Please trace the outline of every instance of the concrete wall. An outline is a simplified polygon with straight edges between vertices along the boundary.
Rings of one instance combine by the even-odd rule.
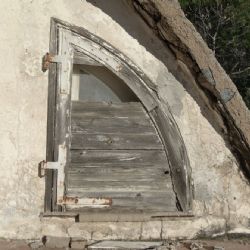
[[[0,49],[1,53],[0,92],[0,155],[1,159],[0,168],[0,237],[11,238],[39,238],[43,235],[72,236],[82,236],[88,239],[123,239],[176,238],[218,235],[229,233],[250,233],[250,190],[248,182],[241,173],[236,161],[222,138],[208,120],[203,116],[201,111],[204,107],[198,105],[181,84],[169,71],[167,65],[172,65],[171,71],[179,75],[180,69],[173,56],[145,25],[124,1],[119,1],[121,9],[114,13],[121,13],[121,19],[119,23],[111,12],[110,17],[104,9],[93,5],[91,1],[69,0],[1,0],[0,5]],[[114,223],[75,223],[69,219],[48,219],[40,218],[39,214],[43,211],[44,187],[44,179],[38,178],[37,163],[45,159],[46,143],[47,92],[48,81],[47,74],[41,71],[41,58],[48,49],[49,42],[50,20],[52,16],[85,28],[104,39],[120,50],[134,61],[158,86],[158,93],[163,102],[167,101],[170,105],[185,142],[191,163],[194,188],[194,218],[170,219],[158,221],[139,223],[126,222]],[[192,76],[187,73],[181,76],[191,85],[193,81]]]

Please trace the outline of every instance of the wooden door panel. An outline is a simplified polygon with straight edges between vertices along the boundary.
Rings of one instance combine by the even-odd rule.
[[[72,102],[71,119],[71,132],[70,163],[66,173],[67,179],[67,196],[75,197],[88,203],[80,205],[81,204],[68,205],[66,209],[86,209],[90,206],[95,207],[96,198],[101,205],[98,209],[107,209],[107,206],[111,209],[117,210],[125,210],[130,209],[148,211],[176,211],[176,197],[173,191],[169,167],[165,151],[161,140],[153,123],[141,103],[117,103],[113,104],[100,102],[101,103],[89,103],[78,101]],[[110,201],[107,205],[105,201]]]

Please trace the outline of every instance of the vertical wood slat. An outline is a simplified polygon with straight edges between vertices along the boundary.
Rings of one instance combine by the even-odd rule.
[[[62,57],[62,60],[58,66],[58,74],[60,74],[60,77],[58,77],[57,92],[57,103],[56,114],[55,147],[55,153],[58,157],[59,166],[57,170],[57,202],[60,206],[64,206],[65,189],[67,185],[65,177],[66,171],[64,170],[68,167],[70,152],[69,153],[70,135],[70,131],[71,127],[70,116],[71,105],[70,94],[71,79],[73,63],[73,51],[69,41],[68,33],[59,28],[58,33],[59,40],[58,49],[58,55]]]
[[[156,123],[163,139],[163,142],[168,156],[173,182],[174,189],[177,195],[178,199],[180,205],[182,210],[187,211],[191,206],[192,195],[191,188],[189,167],[189,162],[186,150],[181,136],[174,123],[174,121],[170,115],[168,117],[159,107],[151,111],[152,116],[153,116]]]
[[[57,82],[57,64],[49,64],[48,80],[49,78],[48,85],[48,89],[47,112],[47,128],[46,157],[46,161],[55,161],[54,155],[55,143],[54,145],[55,129],[56,96]],[[45,196],[44,211],[46,212],[57,211],[56,200],[56,194],[55,190],[56,182],[54,170],[45,170]],[[57,54],[57,30],[56,25],[54,20],[51,20],[50,38],[49,51],[52,54]]]

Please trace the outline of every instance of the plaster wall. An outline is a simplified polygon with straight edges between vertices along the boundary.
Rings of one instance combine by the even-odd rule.
[[[0,176],[1,180],[0,189],[0,237],[32,239],[39,238],[43,235],[66,236],[82,236],[89,240],[108,239],[192,238],[205,235],[209,236],[222,235],[226,233],[250,233],[250,191],[249,184],[239,170],[238,164],[222,138],[202,114],[201,108],[187,92],[183,86],[169,71],[163,62],[144,46],[111,17],[88,1],[74,0],[70,1],[64,0],[1,0],[0,5],[0,50],[1,54],[0,65],[1,70],[0,75],[0,139]],[[49,41],[50,17],[55,17],[78,26],[82,26],[110,43],[134,61],[151,79],[157,86],[159,96],[163,103],[168,101],[186,145],[191,165],[194,190],[193,218],[171,219],[150,222],[88,223],[75,223],[69,219],[46,219],[38,217],[43,210],[44,188],[44,180],[38,177],[37,164],[45,158],[46,146],[47,95],[48,79],[47,73],[41,72],[41,58],[48,51]],[[166,48],[162,53],[167,61],[175,65],[174,58]],[[192,76],[186,72],[186,81],[192,84]],[[160,42],[154,40],[158,50],[163,48]],[[178,74],[179,67],[170,69]],[[145,32],[145,37],[154,36]]]

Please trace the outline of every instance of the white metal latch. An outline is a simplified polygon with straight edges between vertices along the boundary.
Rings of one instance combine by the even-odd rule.
[[[49,162],[43,161],[39,163],[39,176],[42,177],[45,175],[45,170],[48,169],[57,170],[57,204],[60,204],[64,196],[64,188],[65,174],[64,172],[66,164],[66,159],[67,151],[65,145],[59,145],[58,148],[58,161],[56,162]]]
[[[43,161],[39,163],[39,177],[44,177],[45,175],[45,170],[48,169],[53,169],[58,170],[58,169],[60,165],[60,163],[58,162],[46,162],[44,159]]]

